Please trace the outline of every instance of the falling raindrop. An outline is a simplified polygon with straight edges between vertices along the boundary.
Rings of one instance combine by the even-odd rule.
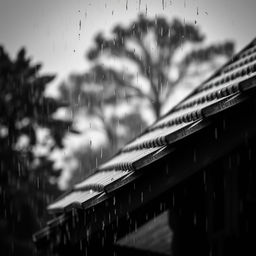
[[[134,231],[137,232],[137,222],[135,220],[134,227]]]
[[[248,150],[248,160],[251,161],[252,159],[252,149],[250,147]]]
[[[197,217],[196,213],[194,213],[193,224],[196,225],[197,225]]]
[[[223,119],[223,124],[222,122],[223,128],[224,131],[226,128],[226,121],[227,120]]]
[[[217,141],[218,137],[218,131],[217,126],[214,130],[214,137]]]
[[[128,200],[128,204],[131,204],[132,199],[131,201],[131,195],[129,193]]]

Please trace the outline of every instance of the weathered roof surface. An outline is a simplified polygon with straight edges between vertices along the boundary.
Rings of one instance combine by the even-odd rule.
[[[88,207],[87,202],[96,200],[104,195],[111,187],[115,189],[129,181],[129,177],[142,167],[149,164],[167,154],[165,146],[175,143],[206,126],[208,118],[219,112],[238,104],[247,97],[247,91],[256,86],[256,39],[246,47],[211,77],[203,83],[190,95],[176,106],[168,113],[155,122],[152,126],[148,127],[142,134],[123,147],[121,151],[111,159],[97,168],[96,173],[85,180],[75,185],[71,191],[50,205],[47,210],[54,212],[63,212],[75,207]]]

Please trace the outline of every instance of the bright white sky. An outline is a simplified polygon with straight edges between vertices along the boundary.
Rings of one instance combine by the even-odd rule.
[[[214,42],[229,39],[235,39],[237,51],[255,37],[255,20],[256,0],[181,0],[183,1],[174,0],[71,0],[0,0],[0,44],[3,44],[12,57],[15,55],[21,46],[25,46],[35,62],[43,62],[43,71],[55,73],[59,76],[53,83],[57,84],[67,76],[71,71],[80,71],[85,70],[87,64],[85,58],[85,53],[93,42],[93,38],[98,31],[110,31],[113,26],[118,23],[128,24],[131,20],[135,19],[138,13],[147,11],[147,16],[162,15],[168,18],[178,17],[192,22],[197,21],[197,26],[199,26],[207,37],[208,42]],[[81,20],[81,29],[78,27]]]

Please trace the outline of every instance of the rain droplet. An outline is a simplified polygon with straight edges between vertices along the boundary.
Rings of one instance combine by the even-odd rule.
[[[193,161],[196,162],[197,160],[196,150],[194,150],[193,153]]]
[[[193,220],[195,226],[197,223],[197,218],[196,214],[194,214],[194,217]]]
[[[217,139],[218,139],[218,129],[216,127],[214,130],[214,138]]]

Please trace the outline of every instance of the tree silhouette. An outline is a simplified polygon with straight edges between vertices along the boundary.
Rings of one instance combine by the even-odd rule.
[[[108,77],[100,76],[105,70],[98,66],[94,71],[86,72],[83,74],[71,74],[68,80],[60,85],[61,98],[68,102],[71,108],[75,120],[80,118],[85,119],[88,126],[81,131],[81,137],[87,134],[89,138],[92,131],[102,135],[106,138],[106,143],[99,148],[93,148],[88,144],[88,140],[84,140],[84,144],[82,148],[80,148],[72,153],[72,157],[76,158],[79,164],[77,169],[73,173],[71,180],[70,178],[69,187],[91,174],[93,170],[107,159],[129,140],[134,137],[146,127],[146,123],[141,117],[140,113],[135,111],[130,111],[121,115],[116,114],[115,110],[121,107],[122,101],[119,101],[121,90],[117,90],[111,81],[116,81],[117,78],[113,78],[110,73],[107,73]]]
[[[138,112],[133,112],[122,115],[121,117],[114,114],[107,116],[106,111],[110,108],[114,109],[120,107],[120,103],[123,103],[119,99],[123,98],[123,93],[122,88],[116,86],[117,80],[121,87],[123,80],[115,76],[117,74],[107,71],[99,65],[89,72],[85,72],[85,74],[71,74],[68,82],[60,84],[61,97],[69,103],[74,113],[78,113],[81,109],[87,117],[95,117],[99,120],[101,125],[96,128],[100,130],[105,134],[111,145],[111,152],[115,151],[118,147],[122,146],[124,142],[130,139],[145,127],[146,123],[141,118]],[[129,131],[127,131],[126,136],[122,139],[117,130],[122,126],[126,127]]]
[[[187,45],[194,45],[195,46],[204,41],[204,37],[200,31],[195,25],[184,23],[175,18],[171,23],[162,17],[157,17],[153,19],[140,15],[137,20],[133,22],[126,28],[119,25],[115,26],[110,37],[104,37],[101,32],[95,37],[94,46],[88,52],[87,57],[95,64],[92,68],[91,73],[95,74],[95,81],[103,80],[104,84],[108,84],[107,80],[109,79],[110,84],[115,85],[116,91],[127,99],[132,97],[148,101],[157,119],[160,115],[164,104],[173,92],[173,88],[179,84],[188,76],[191,65],[195,64],[208,62],[212,60],[217,56],[224,56],[231,57],[234,47],[232,42],[226,42],[212,45],[202,48],[195,47],[189,51],[184,50],[185,54],[177,56],[178,52]],[[122,68],[123,63],[131,64],[136,67],[136,72],[126,67]],[[148,86],[148,90],[144,90],[137,81],[143,81]],[[114,59],[115,65],[108,64]],[[106,61],[101,61],[106,57]]]
[[[126,142],[138,134],[146,125],[141,112],[144,103],[150,106],[156,119],[160,116],[163,106],[172,93],[174,88],[190,75],[193,64],[210,63],[218,56],[230,57],[233,52],[233,42],[226,42],[199,48],[200,44],[204,41],[204,37],[198,28],[192,24],[185,24],[176,19],[169,23],[165,18],[159,17],[152,19],[140,16],[126,28],[119,25],[115,26],[110,37],[105,37],[100,33],[96,36],[93,47],[88,51],[87,55],[93,66],[82,74],[74,73],[70,75],[68,81],[62,83],[60,87],[61,95],[72,107],[74,115],[94,117],[99,120],[101,125],[89,129],[98,129],[105,133],[109,143],[105,149],[107,156],[112,154]],[[78,154],[83,172],[77,176],[85,177],[90,171],[88,167],[89,162],[100,164],[100,153],[89,150],[86,154],[90,154],[89,161],[85,162],[83,157]],[[122,103],[130,106],[131,110],[129,114],[116,116],[115,111],[122,108]],[[119,132],[121,127],[125,128],[125,139]],[[112,115],[108,114],[112,108]],[[80,179],[76,176],[75,181]]]
[[[52,115],[60,107],[65,105],[52,98],[48,98],[44,96],[45,86],[55,78],[51,75],[40,75],[41,64],[32,65],[30,60],[26,55],[25,49],[21,49],[18,53],[16,59],[12,60],[5,51],[3,47],[0,47],[0,139],[1,146],[0,149],[0,246],[2,255],[33,255],[32,235],[42,224],[45,219],[45,208],[51,197],[57,193],[56,180],[60,173],[60,170],[53,170],[53,162],[47,157],[55,147],[62,147],[62,138],[72,122],[54,119]],[[46,154],[36,154],[36,149],[39,144],[38,132],[40,129],[45,130],[48,138],[43,141]]]

